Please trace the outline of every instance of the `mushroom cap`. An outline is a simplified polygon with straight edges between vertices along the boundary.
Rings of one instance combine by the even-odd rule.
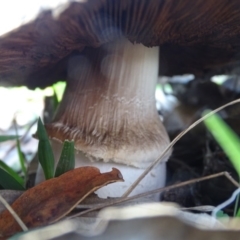
[[[155,46],[161,46],[160,74],[169,75],[188,73],[192,73],[198,76],[207,76],[236,70],[240,60],[240,0],[194,0],[166,0],[89,0],[85,2],[76,2],[66,5],[65,9],[56,15],[55,11],[45,11],[34,20],[5,35],[0,38],[0,83],[7,85],[26,85],[31,88],[47,86],[61,79],[67,79],[67,62],[72,55],[76,55],[86,47],[97,47],[120,36],[124,36],[132,42],[141,43],[148,47]]]

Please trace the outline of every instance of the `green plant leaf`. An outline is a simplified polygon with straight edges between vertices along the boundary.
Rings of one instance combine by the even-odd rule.
[[[1,168],[7,172],[9,174],[18,182],[24,187],[24,180],[11,168],[1,160],[0,161],[0,168]]]
[[[231,162],[233,166],[238,174],[239,178],[240,176],[240,142],[239,138],[231,128],[216,114],[214,114],[204,120],[205,125],[214,137],[215,139],[221,147]],[[239,195],[238,195],[235,202],[234,212],[234,216],[236,216],[240,215],[240,210],[238,209]],[[208,110],[204,112],[204,115],[208,114],[210,111]]]
[[[240,216],[240,209],[238,209],[236,215],[234,216],[239,218]]]
[[[1,136],[0,137],[0,142],[6,142],[4,141],[14,140],[19,138],[19,136],[11,135],[3,135]]]
[[[43,124],[40,118],[39,117],[38,124],[37,135],[39,140],[38,147],[38,155],[39,161],[43,169],[44,174],[46,179],[49,179],[54,177],[54,157],[53,153],[48,137],[47,133]]]
[[[229,218],[229,215],[225,213],[221,210],[219,210],[216,215],[217,218]]]
[[[53,88],[55,93],[57,97],[58,102],[60,102],[62,99],[66,86],[66,81],[64,80],[62,80],[58,82],[53,85]]]
[[[52,97],[53,97],[54,110],[55,112],[59,104],[58,97],[55,89],[53,86],[53,93],[54,93]]]
[[[74,169],[75,165],[74,147],[74,142],[72,141],[65,141],[63,147],[59,161],[56,169],[55,176],[56,177],[57,177],[66,172],[70,170]]]
[[[231,129],[218,115],[215,114],[211,116],[204,120],[204,122],[208,129],[214,137],[218,143],[224,151],[233,165],[239,176],[240,178],[240,141],[238,137]],[[204,115],[210,112],[205,110]]]
[[[0,169],[0,184],[4,189],[15,190],[25,190],[25,188],[13,177],[7,172],[1,168]]]
[[[25,180],[27,179],[27,170],[25,164],[26,161],[23,153],[21,150],[19,138],[16,139],[17,147],[18,155],[22,171],[23,171]],[[15,128],[16,136],[18,136],[18,132],[16,122],[14,125]]]

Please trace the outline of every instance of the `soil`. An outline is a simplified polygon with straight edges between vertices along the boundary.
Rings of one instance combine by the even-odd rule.
[[[173,149],[173,153],[167,164],[168,174],[167,181],[167,185],[170,185],[198,177],[201,177],[224,171],[229,172],[234,179],[239,181],[237,174],[229,160],[225,154],[205,127],[203,122],[193,129],[177,142]],[[165,124],[172,141],[182,130],[201,117],[203,110],[208,109],[214,109],[239,97],[238,87],[231,87],[236,86],[239,80],[236,76],[228,79],[224,84],[218,85],[209,81],[202,81],[198,79],[192,81],[188,83],[177,83],[171,84],[173,89],[173,94],[177,97],[179,104],[165,119]],[[176,189],[163,193],[161,200],[175,202],[184,207],[189,207],[205,205],[209,205],[216,206],[229,198],[236,187],[225,177],[220,177],[211,180],[193,184],[186,187]],[[235,133],[240,134],[240,127],[239,123],[240,115],[238,110],[240,105],[236,104],[218,113],[228,123]],[[225,212],[232,216],[233,213],[233,204],[225,208]],[[168,123],[173,121],[175,122],[174,128]]]

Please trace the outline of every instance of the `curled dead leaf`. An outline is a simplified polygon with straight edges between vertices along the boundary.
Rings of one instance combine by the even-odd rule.
[[[92,167],[81,167],[70,171],[56,178],[45,181],[23,193],[11,206],[26,225],[29,228],[50,224],[60,219],[65,216],[78,204],[90,194],[100,188],[110,183],[121,181],[124,181],[119,169],[113,168],[111,172],[104,173],[100,173],[99,169]],[[7,209],[0,214],[0,237],[4,237],[9,236],[21,231],[20,227]]]

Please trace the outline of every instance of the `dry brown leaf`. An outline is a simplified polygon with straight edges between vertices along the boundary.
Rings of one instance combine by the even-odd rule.
[[[111,172],[104,173],[100,173],[99,169],[92,167],[81,167],[70,171],[56,178],[45,181],[23,193],[11,206],[26,225],[29,228],[45,225],[56,221],[60,219],[70,212],[74,207],[90,194],[100,188],[110,183],[119,181],[123,181],[122,175],[118,169],[113,168]],[[6,210],[0,214],[0,236],[9,236],[21,231],[20,227],[9,212]]]

